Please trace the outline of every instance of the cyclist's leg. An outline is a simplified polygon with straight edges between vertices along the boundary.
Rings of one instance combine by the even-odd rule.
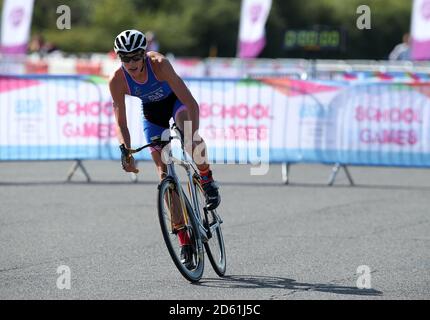
[[[189,111],[187,107],[177,100],[174,107],[173,112],[174,119],[176,124],[182,132],[186,135],[190,134],[188,127],[186,133],[185,126],[187,125],[186,120],[191,124],[191,137],[185,136],[185,143],[188,144],[190,143],[186,140],[192,139],[192,150],[188,150],[189,148],[186,144],[186,150],[192,157],[197,166],[200,171],[204,171],[209,168],[209,164],[207,156],[207,149],[205,141],[200,136],[198,132],[199,124],[199,120],[198,116]],[[194,154],[197,148],[198,148],[196,154]]]
[[[186,151],[190,154],[191,153],[192,157],[198,168],[201,179],[201,184],[205,192],[207,208],[210,210],[217,208],[220,203],[221,199],[218,191],[218,187],[213,178],[208,159],[207,152],[207,147],[202,137],[198,134],[199,122],[199,117],[197,112],[192,112],[189,110],[178,100],[173,109],[173,114],[175,122],[184,134]],[[192,136],[190,137],[186,137],[191,133],[187,132],[190,128],[184,129],[189,124],[185,121],[191,121],[191,130]],[[191,138],[192,140],[192,148],[187,147]]]

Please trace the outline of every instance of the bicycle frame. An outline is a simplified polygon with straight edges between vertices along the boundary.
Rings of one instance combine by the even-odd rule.
[[[169,144],[168,157],[169,161],[167,164],[167,176],[171,177],[175,181],[176,185],[180,188],[182,192],[178,192],[180,196],[183,207],[185,207],[185,203],[183,190],[179,179],[176,173],[174,163],[184,168],[188,179],[187,183],[191,194],[192,200],[191,208],[192,210],[192,214],[196,217],[196,221],[198,222],[200,231],[198,235],[203,236],[204,241],[209,239],[211,235],[211,230],[204,227],[202,223],[201,218],[200,212],[195,211],[200,210],[197,199],[197,193],[194,184],[194,176],[191,171],[198,172],[194,167],[192,161],[187,160],[187,154],[185,150],[184,143],[180,130],[174,124],[171,128],[176,134],[176,136],[170,136],[169,140],[177,139],[180,141],[183,160],[177,158],[173,156],[172,151]],[[205,216],[207,220],[207,213],[205,209],[204,212]]]
[[[199,206],[197,198],[197,194],[194,183],[193,184],[195,178],[191,171],[191,168],[197,175],[197,171],[194,167],[192,160],[187,160],[187,154],[185,150],[184,143],[181,132],[174,123],[171,128],[176,134],[176,136],[170,136],[169,140],[177,139],[180,141],[181,145],[182,156],[184,160],[178,159],[173,156],[171,148],[169,146],[169,161],[167,165],[167,175],[173,178],[178,186],[182,189],[180,182],[176,174],[174,164],[179,165],[184,168],[187,174],[188,182],[188,187],[190,191],[192,199],[192,204],[191,208],[195,217],[198,222],[201,236],[203,236],[203,241],[206,241],[212,237],[213,231],[219,226],[222,221],[215,211],[216,218],[217,216],[216,222],[210,225],[208,224],[206,228],[202,223],[200,211],[201,209]],[[203,212],[205,216],[205,220],[209,222],[208,217],[207,209],[203,207]],[[183,197],[182,191],[180,196]]]

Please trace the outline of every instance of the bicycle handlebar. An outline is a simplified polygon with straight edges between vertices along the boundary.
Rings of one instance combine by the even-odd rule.
[[[171,140],[176,139],[174,138],[179,139],[179,138],[170,136],[168,141],[166,140],[161,140],[161,138],[158,138],[150,143],[147,144],[136,149],[127,149],[130,155],[133,154],[137,153],[148,147],[152,147],[159,146],[163,147],[168,144],[169,144]],[[174,122],[170,128],[171,129],[176,129],[180,134],[180,136],[181,144],[183,140],[183,135],[181,130],[177,127],[175,123]]]
[[[161,146],[168,145],[166,144],[170,143],[171,138],[170,137],[169,141],[164,141],[158,140],[145,145],[140,147],[136,149],[128,149],[128,152],[131,154],[137,153],[148,147]]]

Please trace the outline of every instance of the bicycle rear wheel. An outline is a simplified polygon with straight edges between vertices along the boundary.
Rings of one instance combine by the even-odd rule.
[[[224,240],[221,228],[222,221],[216,210],[207,211],[207,215],[205,215],[204,208],[206,205],[204,191],[199,183],[196,179],[194,182],[195,186],[198,205],[200,212],[201,216],[201,220],[205,228],[210,230],[210,238],[204,242],[205,249],[208,257],[215,272],[221,277],[225,275],[226,269],[226,257]]]
[[[170,255],[174,263],[182,275],[188,280],[192,282],[199,281],[203,275],[204,267],[204,255],[203,246],[194,216],[190,213],[190,209],[186,204],[187,201],[181,201],[178,193],[183,191],[179,188],[171,177],[167,177],[158,185],[158,208],[159,220],[162,234]],[[192,266],[188,268],[180,261],[180,248],[177,233],[179,227],[184,228],[188,234],[191,241],[192,253]],[[180,227],[172,218],[173,212],[180,213],[182,222]]]

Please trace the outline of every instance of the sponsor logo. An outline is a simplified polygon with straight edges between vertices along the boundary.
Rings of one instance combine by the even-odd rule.
[[[134,90],[134,95],[136,96],[140,96],[142,95],[142,91],[139,87],[135,87]]]
[[[14,27],[18,27],[21,23],[23,21],[25,10],[24,12],[24,8],[20,7],[15,7],[11,12],[9,16],[9,20]]]
[[[425,20],[430,20],[430,0],[424,0],[421,7],[421,11],[422,15]]]
[[[254,24],[258,21],[261,16],[263,12],[263,8],[261,4],[256,4],[250,7],[250,15],[252,23]]]
[[[40,114],[42,111],[43,107],[42,102],[38,99],[26,99],[24,100],[17,100],[15,104],[15,113],[20,115],[21,114]]]

